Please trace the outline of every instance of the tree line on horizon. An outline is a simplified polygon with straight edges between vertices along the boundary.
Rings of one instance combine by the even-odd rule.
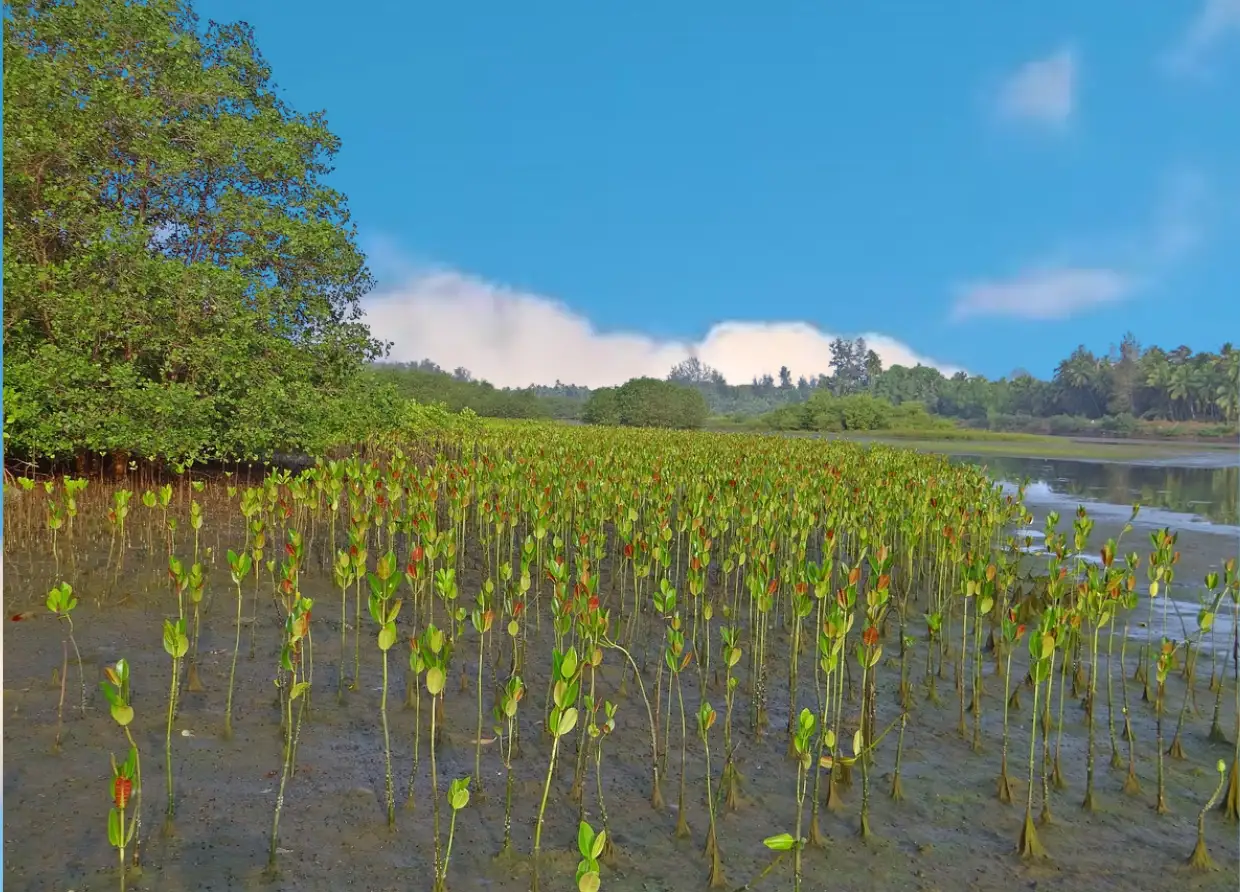
[[[1118,345],[1100,356],[1082,345],[1060,362],[1050,380],[1040,380],[1023,369],[995,380],[960,372],[948,377],[929,365],[885,367],[863,339],[835,339],[831,344],[830,372],[795,379],[789,367],[733,385],[717,370],[693,356],[673,366],[664,380],[701,393],[709,415],[747,421],[815,400],[820,407],[829,405],[826,399],[864,396],[891,407],[906,407],[896,420],[919,421],[914,405],[928,415],[997,430],[1072,433],[1096,426],[1114,434],[1134,434],[1141,423],[1189,424],[1199,433],[1236,431],[1240,403],[1240,352],[1228,342],[1217,352],[1195,352],[1184,345],[1169,351],[1153,345],[1144,349],[1130,333]],[[562,383],[503,389],[475,379],[466,368],[448,372],[428,359],[417,363],[387,363],[379,366],[390,381],[406,380],[409,391],[426,400],[446,402],[452,408],[470,407],[480,415],[588,420],[587,409],[596,390]],[[771,422],[787,423],[788,414],[770,418]],[[856,399],[845,405],[870,405]]]

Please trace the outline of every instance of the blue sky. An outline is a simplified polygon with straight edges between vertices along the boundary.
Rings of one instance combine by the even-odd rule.
[[[561,381],[598,385],[665,369],[692,351],[736,381],[787,364],[796,375],[826,371],[828,337],[866,335],[888,362],[922,360],[997,378],[1020,366],[1045,377],[1079,342],[1103,352],[1129,328],[1144,342],[1213,350],[1240,329],[1240,0],[1193,0],[1006,3],[976,0],[937,3],[703,2],[363,3],[344,16],[334,2],[199,1],[202,18],[249,20],[285,97],[300,111],[323,110],[344,144],[331,182],[346,193],[381,288],[367,301],[372,328],[394,342],[396,359],[431,358],[504,384]]]

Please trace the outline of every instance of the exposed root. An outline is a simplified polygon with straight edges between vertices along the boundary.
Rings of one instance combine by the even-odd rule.
[[[1182,761],[1187,759],[1183,749],[1179,732],[1177,732],[1167,752],[1168,756],[1174,759]]]
[[[1004,804],[1012,804],[1014,798],[1012,788],[1011,781],[1004,767],[998,778],[997,791],[999,801]]]
[[[852,784],[852,769],[849,763],[841,761],[837,763],[838,771],[838,778],[840,786],[846,788],[851,788]],[[835,777],[836,771],[833,771],[831,776]]]
[[[833,770],[828,780],[825,807],[830,811],[839,811],[844,805],[842,792],[835,771]]]
[[[724,888],[727,884],[723,869],[721,857],[717,845],[710,859],[710,870],[708,878],[708,886],[711,888]]]
[[[1208,738],[1209,741],[1215,743],[1226,744],[1230,742],[1223,731],[1216,718],[1212,723]]]
[[[1208,852],[1203,834],[1199,832],[1195,846],[1187,861],[1189,868],[1195,872],[1208,872],[1215,869],[1215,865],[1211,857]]]
[[[196,662],[190,662],[187,677],[187,691],[197,693],[205,692],[205,688],[202,683],[199,674]]]
[[[903,801],[904,796],[901,779],[901,773],[898,771],[894,773],[890,793],[890,798],[895,801]]]
[[[1133,766],[1130,766],[1123,785],[1123,792],[1127,795],[1134,797],[1139,797],[1142,791],[1138,776],[1136,774]]]
[[[1220,805],[1220,809],[1228,820],[1234,822],[1240,821],[1240,763],[1233,759],[1226,793]]]
[[[684,809],[679,809],[675,833],[676,838],[687,838],[691,835],[689,826],[686,818]]]
[[[1046,859],[1048,856],[1040,841],[1033,821],[1031,812],[1027,809],[1018,843],[1018,852],[1021,858],[1025,860]]]
[[[1056,790],[1064,790],[1068,788],[1068,784],[1062,774],[1058,756],[1057,754],[1054,760],[1051,781]]]
[[[1021,708],[1020,697],[1021,687],[1017,687],[1013,689],[1008,701],[1008,709],[1015,712],[1019,712]]]
[[[826,842],[825,836],[821,830],[818,816],[814,815],[811,820],[808,831],[808,844],[816,848],[825,848]]]

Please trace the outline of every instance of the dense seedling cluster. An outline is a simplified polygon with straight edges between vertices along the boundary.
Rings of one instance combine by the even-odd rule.
[[[164,751],[167,833],[175,834],[174,723],[185,691],[211,687],[197,646],[203,622],[226,625],[228,681],[221,732],[230,739],[243,627],[250,626],[250,657],[271,660],[283,753],[269,837],[268,868],[276,870],[285,803],[303,788],[296,761],[303,734],[348,733],[304,718],[377,692],[370,718],[382,732],[383,815],[392,834],[414,820],[433,827],[431,886],[445,890],[460,812],[501,794],[483,779],[503,777],[503,857],[527,860],[532,888],[549,879],[545,850],[571,851],[571,842],[543,831],[567,811],[578,828],[576,885],[585,892],[599,888],[618,850],[612,835],[634,816],[607,813],[604,778],[621,716],[648,756],[649,804],[674,837],[700,840],[702,883],[725,887],[725,851],[761,840],[775,855],[754,883],[791,860],[792,887],[799,889],[823,857],[825,812],[846,814],[862,840],[883,834],[873,812],[875,778],[889,775],[892,807],[918,794],[902,767],[906,738],[916,745],[921,713],[948,709],[961,739],[960,759],[992,760],[999,802],[1024,804],[1009,826],[1015,855],[1034,860],[1054,853],[1039,833],[1067,800],[1065,762],[1080,758],[1086,786],[1074,804],[1091,811],[1111,796],[1142,797],[1137,768],[1153,779],[1152,806],[1168,809],[1167,762],[1191,758],[1184,731],[1198,714],[1196,674],[1208,658],[1212,741],[1228,740],[1227,713],[1240,708],[1232,643],[1217,640],[1215,617],[1240,613],[1240,580],[1234,559],[1207,577],[1195,628],[1177,627],[1168,608],[1179,559],[1174,532],[1155,529],[1144,548],[1121,553],[1121,538],[1092,542],[1093,520],[1082,507],[1065,533],[1054,513],[1045,519],[1044,550],[1035,554],[1022,494],[997,487],[980,470],[898,449],[772,438],[529,427],[484,431],[431,443],[395,445],[257,479],[204,481],[185,468],[174,482],[130,490],[70,479],[6,487],[5,549],[33,555],[28,571],[54,576],[47,600],[77,652],[71,615],[80,598],[106,605],[115,592],[81,590],[72,556],[96,511],[106,517],[108,577],[135,563],[165,568],[162,644],[167,655],[166,703],[157,704],[153,679],[135,718],[125,661],[107,670],[103,691],[129,748],[124,761],[114,761],[108,839],[120,854],[122,888],[142,847],[143,776],[132,728],[164,715]],[[786,832],[732,823],[760,751],[786,774]],[[440,786],[448,701],[460,700],[474,773]],[[1218,799],[1222,817],[1236,820],[1240,789],[1236,754],[1201,814],[1193,867],[1206,868],[1205,825]],[[520,798],[512,778],[520,764],[537,766],[537,794]],[[406,687],[395,735],[389,708],[393,673]],[[1083,715],[1085,747],[1064,747],[1064,727]],[[394,760],[410,766],[400,823]],[[1151,739],[1138,740],[1136,713],[1151,715]],[[334,701],[311,696],[325,684],[336,689]]]

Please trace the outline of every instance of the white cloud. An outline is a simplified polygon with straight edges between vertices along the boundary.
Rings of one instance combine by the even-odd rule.
[[[1240,38],[1240,0],[1202,0],[1199,10],[1164,60],[1169,69],[1175,73],[1200,73],[1206,57],[1221,43],[1229,39]]]
[[[1075,108],[1078,64],[1076,52],[1071,47],[1065,47],[1047,57],[1029,62],[1016,71],[1000,88],[998,96],[998,112],[1005,117],[1058,127],[1068,124]]]
[[[1074,250],[1063,251],[1010,277],[970,281],[957,286],[950,316],[954,322],[979,317],[1007,317],[1041,321],[1063,320],[1104,305],[1116,304],[1133,296],[1143,286],[1165,276],[1197,248],[1204,236],[1204,219],[1209,190],[1208,181],[1200,171],[1187,167],[1169,172],[1152,218],[1141,229],[1077,244]]]
[[[803,322],[756,322],[726,321],[714,325],[700,342],[660,340],[638,332],[600,332],[590,321],[561,302],[536,294],[523,292],[451,270],[428,270],[411,274],[399,285],[381,288],[365,300],[366,320],[376,337],[393,342],[391,361],[432,360],[447,369],[464,366],[476,376],[503,387],[562,382],[593,387],[616,385],[636,376],[664,377],[673,365],[692,355],[720,371],[731,383],[743,383],[786,365],[796,376],[830,372],[829,342],[836,336]],[[916,355],[908,346],[883,334],[869,333],[862,335],[886,366],[926,364],[953,375],[959,368]]]
[[[1120,301],[1129,295],[1136,285],[1135,279],[1120,271],[1103,268],[1060,267],[1032,269],[1005,280],[984,280],[965,283],[957,289],[952,315],[955,320],[984,316],[1004,316],[1036,320],[1061,320],[1091,308]]]

